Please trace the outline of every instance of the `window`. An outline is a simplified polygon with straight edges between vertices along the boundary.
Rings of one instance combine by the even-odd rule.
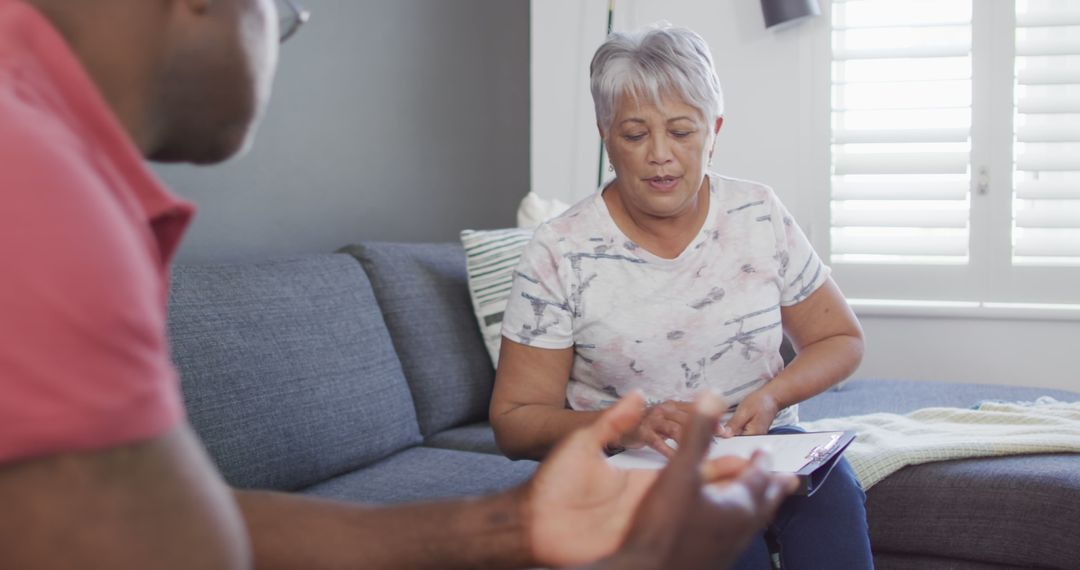
[[[833,0],[831,7],[831,184],[828,253],[836,275],[849,297],[1027,303],[1080,303],[1080,2],[1069,0]]]

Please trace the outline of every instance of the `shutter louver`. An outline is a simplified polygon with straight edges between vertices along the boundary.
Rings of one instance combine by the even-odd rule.
[[[1015,105],[1014,130],[1013,263],[1021,265],[1080,265],[1080,5],[1074,0],[1018,0],[1016,4]]]
[[[831,256],[833,262],[963,263],[968,260],[972,82],[971,32],[972,0],[946,0],[895,2],[877,0],[837,1],[833,2]]]

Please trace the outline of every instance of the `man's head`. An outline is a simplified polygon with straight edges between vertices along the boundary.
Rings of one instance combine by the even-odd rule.
[[[279,12],[274,0],[29,0],[51,19],[71,45],[143,154],[154,161],[213,163],[222,161],[247,148],[269,99],[276,64],[279,36]]]
[[[257,123],[268,102],[278,54],[277,12],[272,0],[159,0],[158,3],[173,4],[172,16],[164,31],[163,46],[156,84],[155,114],[159,120],[160,145],[147,156],[154,160],[206,163],[219,162],[242,150],[249,144]]]

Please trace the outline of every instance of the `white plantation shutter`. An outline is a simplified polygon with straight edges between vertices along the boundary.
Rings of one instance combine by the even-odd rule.
[[[901,263],[964,264],[969,259],[972,101],[972,0],[897,1],[893,0],[835,1],[832,5],[832,135],[830,251],[832,263]]]
[[[834,0],[828,4],[831,19],[828,70],[830,94],[829,231],[820,252],[827,253],[836,279],[851,298],[863,299],[1021,304],[1080,305],[1080,0]]]
[[[1016,32],[1014,106],[1014,189],[1012,238],[1014,263],[1024,265],[1080,265],[1080,3],[1075,0],[1017,0],[1016,5]]]

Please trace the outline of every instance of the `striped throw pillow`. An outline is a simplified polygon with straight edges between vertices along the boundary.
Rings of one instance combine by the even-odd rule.
[[[526,245],[531,241],[534,230],[530,228],[513,228],[493,230],[465,230],[461,232],[461,239],[466,255],[469,290],[474,310],[483,338],[493,363],[497,366],[501,337],[501,325],[504,312],[512,286],[515,268]]]

